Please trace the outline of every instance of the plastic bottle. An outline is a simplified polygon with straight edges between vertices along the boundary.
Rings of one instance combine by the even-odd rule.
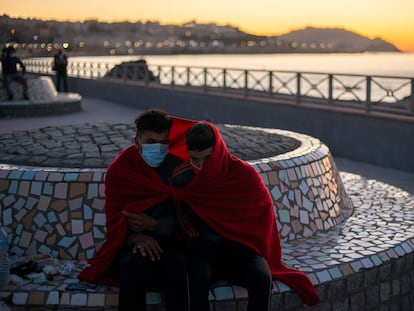
[[[6,233],[2,224],[0,224],[0,287],[4,286],[8,284],[10,279],[10,268],[8,248],[9,248],[9,243],[7,233]]]

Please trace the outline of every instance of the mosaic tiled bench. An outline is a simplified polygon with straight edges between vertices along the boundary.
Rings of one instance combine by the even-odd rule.
[[[51,78],[46,76],[41,76],[37,77],[27,75],[28,93],[29,100],[24,100],[23,97],[22,85],[13,81],[9,84],[15,100],[9,101],[2,80],[0,80],[0,118],[35,116],[58,114],[69,113],[81,111],[81,105],[82,97],[77,93],[58,93]]]
[[[414,210],[414,198],[407,193],[387,185],[365,179],[361,176],[338,172],[328,148],[317,139],[305,135],[279,130],[262,129],[295,138],[301,142],[301,146],[289,153],[249,162],[260,172],[273,197],[279,229],[282,240],[283,257],[286,264],[302,270],[309,275],[321,295],[321,302],[312,308],[305,307],[298,296],[282,283],[275,281],[272,299],[272,310],[376,310],[386,306],[400,306],[402,311],[413,302],[414,284],[413,258]],[[103,210],[105,169],[72,169],[0,165],[0,198],[1,220],[11,237],[11,251],[19,255],[30,255],[47,253],[61,260],[74,260],[79,268],[93,255],[104,239],[105,217]],[[71,291],[66,289],[68,283],[77,282],[76,273],[70,277],[58,279],[41,284],[30,283],[23,286],[8,285],[0,289],[0,293],[14,311],[37,307],[43,310],[62,310],[92,308],[106,310],[117,310],[118,290],[112,287],[100,287],[94,292]],[[247,303],[247,294],[244,288],[225,283],[219,283],[212,288],[210,297],[213,310],[245,310]],[[163,297],[161,292],[148,292],[148,305],[150,310],[163,310]]]

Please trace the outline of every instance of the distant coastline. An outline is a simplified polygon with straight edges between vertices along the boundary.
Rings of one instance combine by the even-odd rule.
[[[336,28],[317,28],[309,27],[277,36],[257,36],[242,31],[235,27],[212,24],[199,24],[194,21],[180,25],[162,25],[157,22],[135,23],[128,22],[106,23],[93,20],[82,22],[63,22],[13,18],[3,14],[0,18],[0,37],[5,45],[15,44],[22,56],[28,57],[51,56],[57,49],[62,48],[74,55],[173,55],[228,54],[265,54],[288,53],[350,53],[373,52],[400,52],[395,46],[379,38],[370,39],[348,30]]]

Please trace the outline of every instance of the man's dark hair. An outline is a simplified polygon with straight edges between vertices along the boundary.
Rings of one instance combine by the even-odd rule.
[[[215,135],[213,131],[210,126],[204,123],[197,123],[191,127],[188,131],[186,135],[186,141],[187,149],[193,151],[201,151],[215,146]]]
[[[171,129],[172,121],[168,113],[162,110],[158,109],[150,109],[145,111],[141,114],[136,117],[135,122],[136,127],[137,131],[141,133],[144,131],[153,131],[157,133],[162,133],[166,131]]]

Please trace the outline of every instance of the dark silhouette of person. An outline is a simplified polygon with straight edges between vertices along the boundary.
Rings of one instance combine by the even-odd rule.
[[[3,47],[2,49],[1,56],[2,74],[2,78],[4,78],[4,72],[5,72],[3,63],[7,53],[7,47]]]
[[[15,54],[16,50],[14,47],[10,46],[3,50],[4,54],[3,53],[1,59],[2,69],[2,73],[4,82],[4,86],[7,92],[9,100],[13,100],[13,94],[10,88],[10,83],[13,81],[20,83],[23,87],[23,95],[24,99],[29,100],[27,93],[28,89],[27,85],[27,81],[24,75],[26,71],[25,66],[21,60]],[[17,65],[21,66],[19,72]]]
[[[68,91],[67,78],[67,72],[68,56],[63,53],[62,49],[59,49],[58,53],[54,56],[54,67],[53,67],[56,72],[56,88],[58,92],[61,90],[61,84],[63,84],[63,91],[66,92]]]

